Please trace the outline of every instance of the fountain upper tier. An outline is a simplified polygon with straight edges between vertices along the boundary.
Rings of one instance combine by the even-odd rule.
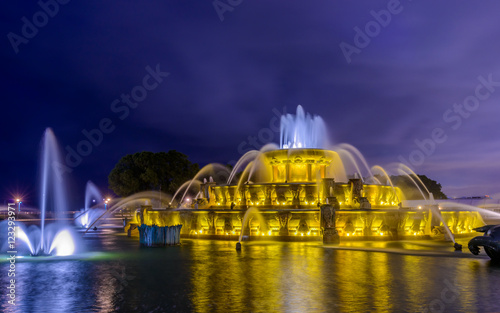
[[[228,185],[219,185],[215,182],[200,184],[200,196],[198,200],[199,208],[204,208],[212,206],[247,205],[265,206],[290,205],[314,206],[318,203],[326,203],[328,197],[336,197],[343,207],[358,208],[363,201],[363,197],[376,207],[395,207],[404,197],[400,189],[382,185],[369,185],[363,184],[362,179],[351,176],[347,177],[342,159],[336,151],[305,148],[307,149],[281,149],[262,152],[251,162],[241,174],[238,184]]]
[[[337,152],[328,150],[307,148],[305,149],[285,149],[269,151],[264,153],[259,161],[262,163],[261,170],[257,170],[255,174],[255,181],[278,183],[317,183],[320,179],[327,178],[333,178],[338,182],[347,182],[348,180],[342,161]],[[264,171],[266,175],[262,177]]]

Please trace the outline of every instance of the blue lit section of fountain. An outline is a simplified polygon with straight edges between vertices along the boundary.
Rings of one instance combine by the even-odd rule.
[[[74,221],[76,225],[80,228],[87,228],[95,222],[105,211],[105,210],[101,208],[95,207],[96,199],[99,201],[98,205],[100,204],[100,199],[102,199],[102,195],[96,185],[92,181],[88,181],[86,185],[85,194],[85,203],[84,209],[79,212],[75,213],[75,217]]]
[[[61,218],[63,212],[67,210],[67,193],[65,189],[64,178],[57,173],[57,166],[62,164],[58,145],[53,131],[48,127],[44,134],[42,142],[41,162],[40,166],[41,170],[40,193],[40,228],[34,225],[27,227],[23,225],[16,227],[16,236],[27,248],[32,256],[46,256],[50,255],[61,256],[66,256],[74,254],[76,249],[74,232],[71,227],[60,221],[46,225],[46,214],[49,209],[54,213],[56,220]]]

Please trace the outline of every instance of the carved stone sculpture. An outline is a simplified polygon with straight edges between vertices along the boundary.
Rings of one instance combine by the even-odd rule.
[[[339,235],[336,229],[336,225],[335,218],[336,220],[335,212],[339,207],[338,201],[336,204],[321,205],[321,226],[323,230],[323,243],[338,244],[339,242]]]
[[[468,246],[469,250],[475,255],[478,255],[480,251],[480,246],[483,246],[487,255],[494,261],[500,261],[500,225],[487,225],[482,227],[476,228],[474,230],[485,233],[484,236],[479,236],[475,237],[469,241]]]

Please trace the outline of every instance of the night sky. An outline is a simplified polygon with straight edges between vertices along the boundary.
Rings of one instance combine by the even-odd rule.
[[[256,137],[257,149],[264,133],[279,143],[278,133],[268,134],[277,111],[292,113],[299,103],[308,112],[322,116],[326,123],[332,143],[350,143],[359,149],[371,165],[384,165],[405,159],[420,174],[425,174],[441,183],[447,196],[500,195],[500,102],[500,25],[498,1],[364,1],[188,1],[72,1],[47,8],[53,16],[45,19],[37,2],[3,1],[0,7],[2,89],[1,176],[0,189],[3,199],[17,192],[25,193],[28,201],[36,202],[38,156],[45,127],[52,127],[62,147],[75,148],[84,139],[83,130],[90,131],[109,121],[101,143],[66,176],[77,199],[82,197],[85,182],[90,179],[103,188],[107,187],[107,175],[123,155],[146,150],[156,152],[175,149],[188,155],[192,161],[202,165],[213,162],[229,163],[250,148],[248,136]],[[135,90],[138,101],[122,102],[122,96]],[[36,34],[24,22],[32,23],[35,17]],[[428,144],[422,149],[417,146],[416,139]],[[426,140],[434,134],[436,138],[430,146]],[[149,89],[144,95],[141,88],[145,83]]]

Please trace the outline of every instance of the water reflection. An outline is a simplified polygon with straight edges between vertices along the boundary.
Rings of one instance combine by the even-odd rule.
[[[491,312],[500,310],[497,282],[500,278],[500,268],[486,259],[475,259],[449,253],[439,257],[422,252],[422,255],[405,255],[400,247],[375,243],[366,244],[368,248],[385,249],[401,249],[400,253],[368,252],[336,249],[312,243],[244,242],[242,252],[235,252],[234,242],[195,240],[183,240],[182,246],[153,249],[140,249],[133,239],[114,235],[89,238],[90,245],[108,252],[80,256],[72,259],[54,260],[26,258],[16,264],[17,311],[8,304],[5,296],[0,299],[0,310],[4,312],[243,312],[414,312],[440,310],[442,304],[448,312]],[[421,244],[400,243],[415,250],[423,249]],[[6,286],[8,277],[1,275],[0,280],[1,286]],[[1,262],[0,271],[6,272],[8,264]],[[361,248],[363,244],[358,242],[356,248]]]

